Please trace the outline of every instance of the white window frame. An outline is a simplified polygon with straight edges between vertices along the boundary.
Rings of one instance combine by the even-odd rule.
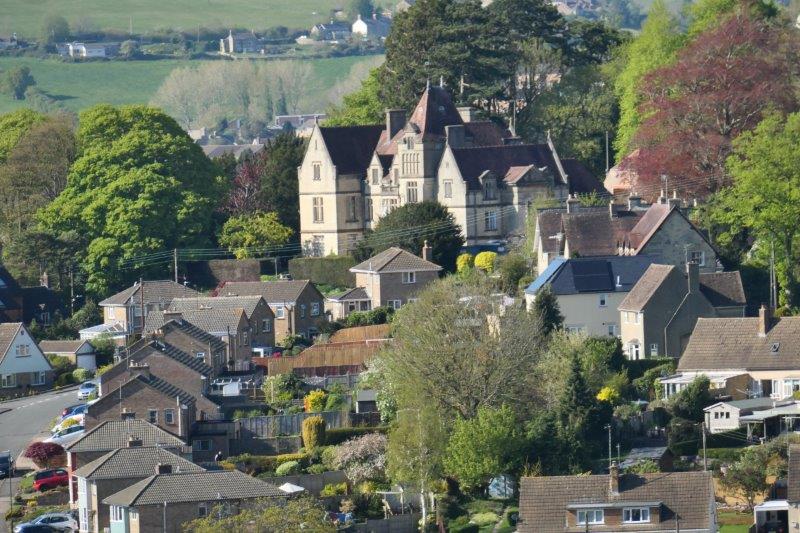
[[[498,231],[497,215],[497,211],[486,211],[484,214],[484,221],[485,231]]]
[[[419,199],[417,181],[408,181],[406,188],[406,199],[407,203],[417,203]]]
[[[16,374],[0,374],[0,388],[12,388],[16,387]]]
[[[623,508],[623,524],[635,524],[650,523],[650,509],[646,507],[640,508]],[[633,518],[634,512],[638,512],[639,516],[638,520]]]
[[[635,312],[634,320],[634,324],[639,325],[641,316],[642,313],[638,312]]]
[[[649,349],[649,354],[652,356],[657,356],[658,354],[659,348],[659,344],[657,343],[651,343]]]
[[[31,372],[31,385],[34,386],[44,385],[46,381],[46,373],[43,371],[36,372]]]
[[[396,310],[400,309],[402,305],[402,301],[399,299],[390,299],[392,300],[387,300],[387,306],[392,308]]]
[[[282,305],[278,305],[275,309],[275,318],[278,319],[285,319],[286,315],[285,308],[286,307]]]
[[[416,272],[402,272],[402,283],[405,284],[415,284],[416,282]]]
[[[617,324],[607,324],[607,329],[609,337],[610,336],[615,337],[618,335],[619,329]]]
[[[300,304],[300,318],[302,319],[306,317],[306,305],[304,304]]]
[[[689,251],[689,260],[693,262],[697,262],[698,266],[705,266],[705,255],[704,251]]]
[[[317,181],[321,180],[321,163],[317,162],[313,162],[315,163],[312,163],[313,181]]]
[[[600,294],[598,299],[598,303],[599,307],[607,307],[608,303],[608,294]]]
[[[446,180],[443,182],[444,198],[447,199],[451,199],[452,197],[452,180]]]
[[[324,223],[324,198],[320,196],[315,196],[317,197],[312,197],[312,215],[314,223]]]
[[[201,352],[197,351],[199,352],[195,352],[195,358],[198,359],[205,359],[205,352]]]
[[[176,423],[175,420],[175,409],[173,408],[167,408],[169,409],[164,409],[164,423],[168,425],[173,425]]]
[[[576,525],[583,526],[587,525],[587,517],[589,525],[595,525],[604,524],[604,509],[588,509],[586,510],[579,510],[576,514]]]
[[[124,508],[119,506],[112,505],[110,509],[110,522],[124,522]]]
[[[311,310],[310,315],[313,316],[319,316],[320,314],[320,302],[312,302],[311,305]]]
[[[641,347],[639,343],[629,343],[628,347],[629,353],[629,358],[632,360],[639,360],[641,357]]]
[[[200,518],[204,518],[208,516],[208,508],[207,504],[204,502],[198,505],[198,517]]]
[[[15,348],[15,355],[18,357],[26,357],[31,356],[30,345],[26,344],[17,344]]]

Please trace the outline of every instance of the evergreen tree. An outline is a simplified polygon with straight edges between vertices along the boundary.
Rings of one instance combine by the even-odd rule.
[[[563,324],[564,318],[560,311],[557,296],[553,293],[551,285],[547,284],[536,295],[531,312],[541,319],[543,334],[548,335],[553,331],[561,328]]]

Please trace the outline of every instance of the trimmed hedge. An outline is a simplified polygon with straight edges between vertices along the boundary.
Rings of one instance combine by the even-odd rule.
[[[371,433],[381,433],[386,434],[388,431],[388,426],[378,426],[374,427],[357,427],[330,429],[326,430],[326,437],[325,444],[330,446],[340,444],[352,438]]]
[[[291,453],[271,456],[261,455],[242,454],[238,456],[232,456],[222,463],[224,467],[226,463],[239,467],[246,473],[253,475],[257,475],[266,472],[273,472],[282,464],[293,461],[297,462],[301,468],[307,467],[309,462],[309,454],[305,453]]]
[[[308,279],[318,284],[325,284],[340,287],[353,287],[355,283],[355,275],[348,270],[356,264],[356,260],[349,256],[332,256],[322,257],[310,257],[296,258],[289,261],[288,268],[292,278],[297,280]]]

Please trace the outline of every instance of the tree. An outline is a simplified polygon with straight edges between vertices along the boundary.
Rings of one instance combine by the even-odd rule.
[[[467,253],[462,253],[457,257],[456,264],[456,271],[459,273],[464,273],[468,271],[473,268],[474,264],[474,255]]]
[[[494,475],[511,473],[519,467],[522,438],[514,412],[508,405],[493,409],[485,407],[479,408],[475,419],[457,419],[448,442],[443,462],[445,473],[456,478],[463,489],[470,490],[485,487]]]
[[[683,194],[704,197],[731,183],[724,164],[731,153],[733,139],[756,126],[768,109],[787,111],[797,109],[798,101],[793,88],[798,71],[800,40],[794,31],[751,15],[745,11],[729,17],[718,26],[701,34],[679,53],[674,64],[660,68],[647,75],[641,88],[644,99],[639,109],[645,117],[633,139],[633,146],[640,148],[637,157],[632,159],[630,166],[638,175],[638,182],[651,191],[657,191],[663,174],[670,176],[670,185],[680,189]]]
[[[709,392],[710,383],[707,377],[703,376],[698,376],[685,388],[677,395],[670,405],[673,416],[696,422],[702,422],[705,418],[703,409],[713,403],[713,398]]]
[[[276,213],[256,213],[249,216],[232,217],[225,222],[219,237],[219,243],[227,248],[239,259],[249,258],[261,255],[267,247],[285,244],[292,235],[293,231],[279,223]]]
[[[552,332],[562,327],[564,318],[560,311],[558,300],[551,287],[549,284],[541,288],[536,295],[530,312],[535,316],[539,318],[544,335],[548,335]]]
[[[26,65],[13,67],[4,73],[0,82],[0,92],[8,94],[13,98],[17,100],[21,100],[25,99],[26,90],[36,83],[33,77],[30,73],[30,68]]]
[[[734,463],[729,465],[721,481],[724,486],[740,494],[746,500],[749,510],[753,508],[756,498],[763,495],[770,486],[767,479],[771,457],[766,446],[752,446],[745,449],[738,460]]]
[[[507,293],[512,295],[516,294],[519,289],[519,283],[521,279],[530,273],[528,262],[523,256],[517,253],[512,253],[507,255],[499,257],[497,263],[497,270],[500,276],[500,280],[503,290]]]
[[[44,121],[46,117],[44,115],[25,108],[9,113],[0,116],[0,163],[4,163],[12,149],[16,146],[20,139],[33,125]]]
[[[667,427],[668,447],[675,456],[692,455],[697,453],[700,440],[699,424],[683,418],[675,417],[670,419]]]
[[[230,515],[227,508],[212,509],[205,518],[198,518],[184,525],[184,530],[190,533],[214,533],[220,531],[256,531],[266,533],[282,533],[288,531],[308,531],[316,533],[335,533],[336,528],[332,522],[327,519],[325,510],[319,501],[309,495],[285,500],[270,498],[259,500],[241,510],[238,514]]]
[[[349,5],[348,14],[354,19],[360,15],[362,19],[369,19],[375,11],[375,8],[371,0],[351,0]]]
[[[359,89],[343,97],[343,103],[339,106],[333,106],[328,112],[328,117],[325,122],[325,126],[345,126],[379,124],[384,121],[384,107],[380,95],[381,85],[379,68],[374,68],[363,81]]]
[[[42,44],[49,45],[54,43],[67,41],[70,36],[70,30],[69,25],[64,17],[56,14],[48,14],[43,20],[40,33],[40,40]]]
[[[464,242],[460,228],[455,222],[453,215],[443,206],[435,201],[425,201],[423,202],[406,204],[392,211],[378,221],[374,231],[366,236],[359,244],[354,254],[358,260],[365,260],[371,256],[393,246],[397,246],[415,254],[420,254],[426,240],[432,249],[432,261],[449,271],[453,271],[456,259]]]
[[[139,45],[137,41],[133,40],[126,40],[121,43],[119,52],[120,56],[124,58],[131,59],[138,57],[140,54]]]
[[[81,113],[77,139],[82,150],[70,170],[67,186],[52,203],[39,213],[41,229],[56,234],[75,230],[88,244],[82,260],[82,268],[87,276],[87,290],[100,294],[149,272],[158,272],[160,267],[140,263],[136,258],[142,255],[174,248],[207,245],[213,212],[224,192],[223,182],[216,174],[217,169],[174,120],[158,110],[143,106],[126,106],[117,108],[107,105],[98,105]]]
[[[65,452],[64,448],[59,444],[48,442],[33,442],[24,451],[23,456],[30,459],[40,468],[47,468],[55,460],[64,456]]]
[[[304,419],[302,425],[302,436],[303,446],[308,450],[312,450],[325,444],[326,422],[321,416],[315,416]]]
[[[355,485],[368,480],[381,480],[385,478],[387,437],[379,433],[370,433],[349,440],[337,447],[335,462],[336,468],[343,470],[351,483]]]
[[[263,151],[264,163],[261,184],[261,200],[264,210],[277,213],[280,222],[292,230],[295,235],[299,235],[300,228],[299,213],[299,189],[297,169],[302,162],[305,153],[306,143],[302,138],[296,136],[292,133],[283,133],[268,141]]]

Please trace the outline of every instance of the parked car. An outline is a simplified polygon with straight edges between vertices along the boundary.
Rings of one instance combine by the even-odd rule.
[[[25,529],[26,527],[35,526],[40,526],[47,527],[46,531],[77,531],[79,528],[79,524],[73,515],[68,513],[47,513],[36,518],[32,521],[15,526],[14,531],[15,533],[35,531],[39,531],[34,529]]]
[[[65,468],[57,468],[40,471],[34,474],[34,479],[33,486],[34,490],[45,491],[60,486],[67,486],[69,483],[69,474]]]
[[[70,417],[81,414],[85,414],[88,408],[89,404],[87,401],[87,403],[73,406],[62,411],[61,419],[62,421]]]
[[[66,407],[62,410],[61,417],[63,419],[69,416],[77,409],[84,406],[86,404],[77,404],[70,406]]]
[[[63,530],[54,527],[47,524],[41,524],[26,523],[15,526],[14,533],[49,533],[63,531]]]
[[[85,427],[82,425],[75,425],[64,429],[54,434],[43,442],[51,442],[59,444],[63,446],[72,442],[82,437],[85,431]]]
[[[77,398],[80,400],[87,400],[91,394],[97,391],[97,384],[91,381],[87,381],[80,385],[77,394]]]
[[[11,477],[12,473],[13,463],[13,459],[10,451],[4,451],[0,453],[0,479],[7,477]]]
[[[77,425],[84,425],[85,418],[85,414],[82,413],[78,414],[74,414],[62,420],[52,428],[51,432],[55,433],[73,425],[68,423],[69,420],[74,420]]]

